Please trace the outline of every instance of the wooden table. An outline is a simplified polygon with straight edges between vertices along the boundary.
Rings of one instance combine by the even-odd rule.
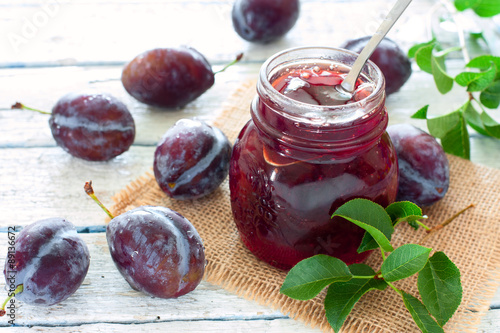
[[[263,61],[279,50],[299,45],[324,45],[337,46],[345,40],[372,33],[390,6],[383,1],[331,1],[317,0],[303,1],[301,15],[294,29],[280,41],[266,45],[255,45],[242,40],[233,30],[230,16],[232,1],[193,0],[163,1],[24,0],[10,1],[0,0],[0,29],[3,37],[0,42],[0,238],[0,253],[6,253],[8,226],[24,226],[42,218],[57,216],[65,217],[79,227],[91,253],[91,266],[83,285],[70,299],[49,308],[40,308],[18,303],[16,322],[18,331],[31,327],[41,331],[105,331],[128,332],[144,331],[235,332],[319,332],[276,311],[238,297],[220,288],[204,282],[192,293],[175,300],[153,299],[131,290],[115,268],[109,256],[103,227],[105,215],[83,192],[83,183],[92,178],[96,192],[107,206],[113,205],[111,197],[132,181],[151,169],[155,146],[162,134],[178,119],[195,117],[210,121],[214,119],[223,106],[223,102],[244,80],[255,79]],[[10,110],[10,105],[17,101],[42,109],[50,110],[57,99],[68,92],[82,90],[101,91],[111,93],[126,103],[135,118],[137,130],[136,141],[129,151],[108,162],[91,163],[71,157],[56,145],[50,133],[47,116],[22,110]],[[180,44],[193,46],[207,56],[216,71],[242,51],[245,55],[243,61],[217,76],[215,84],[208,92],[181,110],[166,111],[144,105],[136,101],[125,92],[120,81],[121,67],[136,55],[150,48],[176,46]],[[408,118],[420,107],[431,102],[434,114],[451,111],[463,101],[464,91],[458,88],[444,98],[436,91],[431,77],[415,68],[410,81],[398,92],[386,100],[392,123],[411,122],[425,129],[425,123]],[[430,0],[422,0],[412,4],[389,35],[405,49],[417,42],[425,41],[428,35],[427,20],[435,3]],[[500,141],[472,134],[472,160],[477,163],[500,169]],[[480,332],[500,332],[500,292],[491,302],[491,310],[482,322]],[[492,52],[499,56],[499,37],[492,22],[480,20],[488,39],[497,41]],[[4,319],[0,319],[0,330],[13,330]]]

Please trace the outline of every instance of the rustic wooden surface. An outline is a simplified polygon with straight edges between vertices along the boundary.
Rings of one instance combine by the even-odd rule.
[[[326,45],[337,46],[346,39],[362,36],[372,32],[387,11],[389,4],[382,1],[303,1],[301,15],[294,29],[280,41],[266,45],[256,45],[243,41],[232,29],[230,14],[232,1],[191,0],[187,1],[118,1],[0,0],[0,50],[0,238],[0,253],[7,253],[7,226],[24,226],[42,218],[56,216],[65,217],[82,229],[87,227],[98,232],[81,235],[89,246],[92,258],[89,272],[83,286],[70,298],[57,306],[42,308],[19,303],[16,322],[20,327],[11,328],[5,319],[0,319],[0,330],[34,331],[91,332],[99,331],[134,332],[140,331],[235,332],[319,332],[276,311],[245,300],[204,282],[193,292],[176,300],[153,299],[131,290],[115,268],[109,256],[103,229],[105,215],[83,192],[83,183],[91,179],[104,204],[112,205],[111,197],[132,181],[151,169],[155,146],[161,136],[178,118],[195,117],[210,121],[214,119],[223,106],[223,102],[243,81],[256,78],[261,63],[275,52],[290,47],[304,45]],[[17,101],[49,111],[57,99],[68,92],[81,90],[101,91],[113,94],[128,105],[136,121],[137,132],[136,141],[129,151],[109,162],[92,163],[73,158],[56,146],[47,124],[48,116],[21,110],[10,110],[10,105]],[[167,111],[146,106],[132,99],[124,90],[119,79],[123,63],[149,48],[175,46],[180,44],[191,45],[207,56],[216,71],[240,52],[246,53],[243,61],[217,76],[215,85],[201,97],[181,110]],[[415,69],[409,82],[397,93],[390,96],[387,101],[391,123],[410,122],[425,129],[425,123],[408,117],[422,106],[431,102],[433,114],[446,113],[463,103],[464,93],[459,87],[446,96],[439,95],[430,76]],[[406,49],[414,43],[425,41],[428,35],[427,19],[435,1],[422,0],[412,4],[389,36]],[[500,169],[500,141],[472,134],[472,160],[476,163]],[[481,325],[480,332],[500,332],[500,292],[491,302],[491,308]],[[498,56],[499,38],[492,21],[478,20],[488,38],[494,40],[492,52]],[[461,67],[461,60],[451,61],[451,67]]]

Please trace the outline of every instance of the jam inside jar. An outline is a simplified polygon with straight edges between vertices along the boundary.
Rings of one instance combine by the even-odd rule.
[[[397,193],[398,171],[396,154],[386,131],[388,120],[385,104],[384,78],[380,70],[371,62],[366,65],[356,85],[357,89],[352,99],[346,102],[335,101],[329,92],[341,81],[356,58],[356,54],[340,49],[317,47],[307,47],[283,51],[267,60],[262,67],[257,85],[257,94],[250,107],[252,119],[242,129],[234,145],[230,166],[229,179],[232,213],[243,243],[255,256],[277,268],[288,270],[301,260],[317,254],[327,254],[338,258],[349,264],[360,262],[368,256],[370,252],[356,253],[364,234],[363,229],[339,217],[330,218],[334,211],[345,202],[355,198],[365,198],[386,206],[394,201]]]

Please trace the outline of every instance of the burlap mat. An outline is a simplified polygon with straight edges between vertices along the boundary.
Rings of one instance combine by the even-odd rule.
[[[428,238],[423,245],[445,252],[460,269],[464,291],[462,304],[451,320],[445,326],[445,332],[476,332],[480,320],[488,310],[491,299],[500,283],[500,171],[477,165],[449,155],[451,166],[451,187],[443,200],[424,212],[430,217],[426,224],[432,226],[440,223],[458,211],[473,203],[475,207],[468,210],[444,229]],[[132,183],[113,198],[116,203],[111,212],[117,215],[140,205],[163,205],[180,212],[194,224],[204,241],[207,261],[205,280],[222,287],[243,297],[280,310],[285,314],[328,332],[332,331],[325,318],[322,301],[324,293],[310,301],[296,301],[278,293],[286,273],[257,260],[242,244],[232,219],[227,179],[216,192],[203,199],[192,201],[178,201],[168,198],[158,187],[152,174],[147,174]],[[399,297],[390,287],[383,291],[373,291],[365,295],[355,307],[343,326],[343,332],[419,332]],[[242,127],[250,117],[249,104],[255,93],[255,82],[247,82],[240,87],[226,104],[220,116],[215,123],[233,142]],[[422,229],[415,231],[405,224],[401,224],[396,229],[393,240],[395,247],[408,242],[419,243],[426,234]],[[398,282],[397,287],[417,296],[416,279],[410,278]],[[365,262],[377,270],[381,262],[380,256],[377,251]]]

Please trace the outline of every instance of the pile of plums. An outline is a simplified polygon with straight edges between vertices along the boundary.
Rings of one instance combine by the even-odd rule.
[[[105,230],[111,256],[119,271],[132,288],[155,297],[166,298],[178,297],[195,289],[203,277],[206,263],[202,239],[191,222],[177,212],[165,207],[141,206],[113,218]],[[89,266],[89,251],[71,223],[61,218],[52,218],[38,221],[24,228],[17,236],[14,255],[8,255],[4,270],[7,286],[17,290],[16,298],[30,304],[53,305],[66,299],[78,289],[86,276]],[[169,197],[182,200],[202,198],[215,191],[227,177],[232,146],[220,129],[198,120],[182,119],[164,133],[154,152],[154,175],[159,186]],[[73,93],[62,97],[53,107],[49,121],[51,132],[57,144],[73,156],[90,161],[107,161],[128,150],[135,138],[135,126],[133,117],[125,105],[110,95],[93,93]],[[211,66],[201,53],[190,47],[183,46],[175,48],[157,48],[140,54],[123,67],[121,79],[124,88],[132,97],[145,104],[168,109],[182,108],[206,92],[215,82]],[[449,168],[447,158],[438,142],[430,135],[410,125],[389,126],[388,131],[397,152],[400,176],[398,200],[408,200],[421,205],[429,205],[441,199],[447,191],[449,182]],[[251,42],[268,43],[281,38],[296,24],[299,14],[299,1],[235,0],[232,11],[232,20],[235,31],[244,39]],[[386,94],[395,93],[411,76],[411,63],[394,41],[385,38],[370,57],[386,76]],[[342,47],[359,53],[370,37],[347,41]]]
[[[145,206],[134,209],[112,219],[105,231],[112,259],[119,271],[132,288],[153,296],[163,298],[179,297],[195,289],[204,275],[205,261],[203,242],[193,225],[179,213],[164,207]],[[62,219],[55,218],[37,222],[21,231],[16,241],[15,259],[7,260],[4,272],[7,284],[16,288],[16,298],[31,304],[52,305],[61,302],[75,292],[85,277],[89,264],[88,250],[70,223]],[[154,170],[161,188],[170,196],[176,199],[195,199],[209,194],[216,190],[228,174],[231,146],[226,136],[217,128],[196,120],[182,119],[166,132],[155,152]],[[91,161],[105,161],[117,156],[127,150],[133,142],[135,134],[134,120],[125,105],[112,96],[101,94],[69,94],[58,100],[51,113],[49,124],[54,138],[59,146],[74,156]],[[160,92],[165,99],[157,104],[167,107],[179,107],[198,97],[213,84],[213,73],[200,53],[190,48],[182,48],[177,50],[165,49],[152,51],[146,54],[161,62],[174,59],[174,66],[157,68],[160,77],[166,72],[177,71],[179,86],[170,86]],[[124,82],[133,82],[132,73],[142,61],[134,60],[124,70]],[[15,271],[15,280],[9,281],[11,271]],[[134,69],[128,75],[127,68]],[[16,108],[24,108],[19,102]],[[200,82],[208,83],[201,88]],[[199,73],[205,78],[200,80]]]
[[[152,296],[162,298],[173,298],[181,296],[195,289],[201,281],[205,268],[205,257],[203,243],[197,231],[188,220],[178,213],[165,207],[144,206],[129,211],[111,220],[107,227],[106,236],[112,258],[119,271],[132,288]],[[10,296],[29,304],[50,306],[63,301],[73,294],[82,283],[88,271],[90,258],[87,246],[77,233],[73,224],[63,218],[50,218],[35,222],[21,230],[5,261],[4,274]],[[0,316],[6,314],[5,309],[0,309]]]

